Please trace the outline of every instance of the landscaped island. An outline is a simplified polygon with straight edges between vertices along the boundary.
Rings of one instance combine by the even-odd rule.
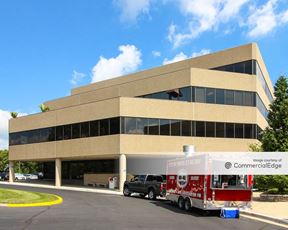
[[[6,189],[0,188],[0,205],[5,206],[13,207],[42,206],[48,206],[61,203],[62,202],[62,198],[58,196],[53,194],[34,192],[20,190],[10,189]]]

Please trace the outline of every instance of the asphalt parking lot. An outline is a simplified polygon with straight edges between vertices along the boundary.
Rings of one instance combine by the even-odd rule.
[[[37,230],[42,229],[56,230],[61,229],[105,229],[109,230],[116,229],[182,229],[220,230],[227,229],[243,229],[252,230],[285,229],[277,226],[245,218],[235,219],[223,219],[219,218],[217,212],[209,216],[202,216],[198,210],[187,212],[180,210],[166,201],[161,200],[151,201],[134,197],[128,197],[81,192],[56,190],[26,187],[21,187],[6,185],[0,185],[1,188],[7,187],[32,191],[45,192],[53,193],[62,196],[64,201],[62,204],[49,207],[15,208],[0,207],[0,229],[33,229]]]

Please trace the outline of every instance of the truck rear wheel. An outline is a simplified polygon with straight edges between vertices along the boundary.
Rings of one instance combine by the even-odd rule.
[[[186,198],[185,201],[184,207],[186,211],[190,211],[192,206],[191,203],[190,199],[188,198]]]
[[[150,189],[148,193],[148,198],[151,200],[155,200],[156,199],[156,195],[154,189]]]
[[[183,210],[184,210],[185,206],[185,199],[184,201],[183,197],[179,197],[178,202],[178,207]]]

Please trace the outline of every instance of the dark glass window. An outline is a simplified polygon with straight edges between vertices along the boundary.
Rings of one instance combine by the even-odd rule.
[[[249,92],[244,92],[243,99],[243,105],[250,106],[255,106],[254,97],[255,97],[255,93]]]
[[[235,138],[243,138],[244,134],[244,131],[243,124],[235,124]]]
[[[110,121],[110,135],[115,134],[119,134],[120,132],[120,118],[118,117],[114,118],[111,118]]]
[[[215,122],[206,122],[206,137],[215,137]]]
[[[234,94],[234,104],[237,105],[243,105],[243,92],[239,91],[235,91]]]
[[[99,121],[91,121],[90,124],[90,136],[99,136]]]
[[[25,132],[21,132],[20,135],[20,144],[28,144],[29,142],[29,135],[30,131],[23,131]]]
[[[225,137],[225,123],[216,122],[216,137]]]
[[[71,131],[71,125],[64,125],[63,129],[64,135],[63,133],[63,138],[64,140],[69,139],[71,139],[72,132]]]
[[[121,117],[121,134],[125,134],[125,117]]]
[[[196,121],[196,136],[199,136],[204,137],[205,135],[205,122],[200,121]]]
[[[57,126],[56,129],[56,140],[63,140],[63,126]]]
[[[182,121],[181,124],[182,128],[181,126],[182,130],[182,136],[192,136],[191,123],[191,121]]]
[[[49,128],[49,134],[48,141],[55,141],[56,137],[55,136],[55,127],[51,127],[53,128]]]
[[[211,88],[206,88],[206,103],[215,103],[215,89]]]
[[[152,135],[159,135],[159,119],[149,119],[149,134]]]
[[[226,137],[229,138],[234,138],[234,123],[226,123]]]
[[[136,118],[126,117],[125,120],[125,133],[128,134],[137,134],[136,123]]]
[[[181,122],[178,120],[171,120],[171,136],[180,136],[181,134]]]
[[[39,140],[39,142],[47,142],[49,139],[49,128],[43,128],[39,130],[40,135]]]
[[[136,121],[137,133],[140,134],[148,134],[148,119],[144,118],[137,118]]]
[[[72,137],[73,139],[78,138],[80,138],[80,123],[75,123],[77,124],[72,124]]]
[[[181,89],[180,88],[180,93],[181,97],[180,95],[179,100],[184,101],[192,102],[190,101],[192,101],[191,94],[191,87],[185,87]]]
[[[225,104],[225,93],[224,89],[216,89],[216,103],[219,104]]]
[[[87,137],[89,137],[89,122],[84,122],[82,123],[81,124],[81,136],[82,138]]]
[[[170,135],[170,120],[166,119],[160,119],[160,135]]]
[[[253,138],[253,128],[252,124],[246,124],[244,125],[245,129],[245,138]]]
[[[244,62],[239,62],[241,63],[236,63],[234,67],[234,72],[240,73],[244,73],[245,71],[245,67]]]
[[[234,105],[234,91],[232,90],[225,90],[225,104],[232,105]]]
[[[103,135],[109,135],[109,119],[102,119],[104,120],[100,120],[100,133],[101,137]]]
[[[199,87],[195,87],[195,102],[198,102],[205,103],[205,88]]]
[[[245,64],[245,73],[248,74],[252,74],[252,60],[251,60],[244,62]]]

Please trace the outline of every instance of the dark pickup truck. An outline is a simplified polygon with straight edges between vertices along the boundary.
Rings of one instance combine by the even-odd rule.
[[[124,196],[129,196],[133,193],[139,193],[141,197],[145,197],[147,194],[149,199],[156,199],[157,196],[165,196],[166,190],[166,184],[164,180],[164,176],[160,175],[138,175],[133,177],[130,181],[125,181],[124,185],[124,189],[123,192]]]

